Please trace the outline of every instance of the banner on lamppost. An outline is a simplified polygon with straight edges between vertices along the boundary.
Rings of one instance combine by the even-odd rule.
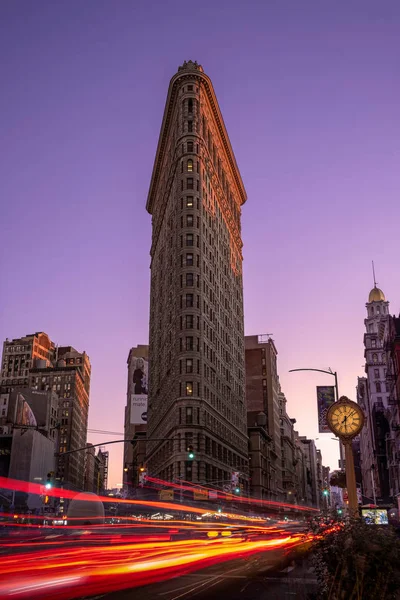
[[[317,393],[318,415],[319,433],[329,433],[330,431],[327,423],[326,416],[329,408],[335,401],[335,386],[317,386]]]

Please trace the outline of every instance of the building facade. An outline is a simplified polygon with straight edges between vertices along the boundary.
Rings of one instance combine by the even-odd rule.
[[[266,427],[271,440],[270,454],[271,484],[271,492],[273,499],[278,500],[283,498],[281,432],[280,407],[280,387],[277,369],[277,351],[273,340],[267,335],[245,336],[246,396],[248,414],[256,415],[260,412],[266,413]]]
[[[389,317],[389,304],[383,292],[375,286],[371,291],[366,305],[367,311],[367,316],[364,322],[366,330],[364,337],[364,351],[366,379],[362,378],[358,380],[357,394],[358,400],[365,413],[365,425],[360,435],[360,453],[363,488],[363,495],[375,501],[388,502],[390,498],[390,491],[387,450],[387,440],[390,435],[389,417],[389,391],[387,383],[387,350],[384,345],[380,331],[388,326]]]
[[[149,345],[139,345],[130,349],[127,361],[127,401],[125,409],[124,430],[124,440],[132,440],[134,436],[140,434],[141,441],[140,446],[127,443],[124,444],[123,469],[123,479],[125,492],[133,492],[133,490],[138,483],[138,470],[143,467],[145,462],[146,446],[145,438],[147,429],[147,405],[144,412],[139,407],[148,402],[148,375]]]
[[[248,467],[245,392],[241,212],[241,207],[246,200],[246,194],[211,81],[197,62],[184,62],[170,82],[147,202],[147,209],[152,217],[148,438],[163,438],[147,444],[147,466],[149,473],[167,480],[183,479],[196,482],[223,481],[230,479],[232,471],[239,471],[243,485],[247,480]],[[194,447],[195,459],[188,460],[188,447]]]
[[[1,386],[0,391],[3,404],[0,408],[0,419],[3,415],[5,396],[11,392],[16,391],[31,395],[31,404],[41,405],[44,411],[45,401],[39,396],[51,392],[58,397],[57,416],[54,412],[54,405],[48,407],[52,414],[47,413],[41,417],[57,421],[58,438],[56,452],[59,456],[56,461],[56,475],[59,482],[66,487],[82,490],[84,486],[85,464],[85,452],[78,452],[61,456],[67,452],[86,447],[91,369],[89,357],[85,352],[80,353],[71,346],[57,347],[45,332],[37,332],[11,341],[6,340],[3,345]]]

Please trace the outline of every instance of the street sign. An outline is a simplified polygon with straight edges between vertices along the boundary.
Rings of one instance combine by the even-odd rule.
[[[159,492],[159,496],[160,500],[166,501],[173,500],[174,498],[174,491],[172,490],[162,490]]]
[[[194,500],[208,500],[208,494],[207,490],[199,489],[195,490],[194,491]]]

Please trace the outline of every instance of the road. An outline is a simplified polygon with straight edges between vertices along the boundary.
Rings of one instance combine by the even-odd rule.
[[[250,563],[243,560],[235,561],[225,564],[222,569],[220,565],[153,585],[97,596],[97,600],[172,600],[220,600],[224,598],[231,600],[312,600],[317,599],[317,581],[313,570],[308,559],[293,561],[285,566],[276,562],[276,556],[265,560],[265,556],[254,557]]]
[[[150,527],[66,529],[27,528],[15,529],[2,536],[0,547],[0,598],[43,599],[101,598],[112,600],[144,599],[177,600],[225,597],[232,599],[249,600],[259,598],[307,598],[306,592],[316,583],[306,564],[290,564],[313,538],[296,525],[291,529],[284,526],[233,526],[204,523],[199,527],[177,521],[166,526]]]

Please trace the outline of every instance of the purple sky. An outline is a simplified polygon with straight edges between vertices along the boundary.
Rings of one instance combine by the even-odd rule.
[[[69,2],[6,0],[0,3],[0,130],[1,272],[0,341],[44,329],[58,344],[70,344],[89,353],[93,367],[89,427],[122,432],[126,390],[126,360],[130,346],[148,342],[150,220],[145,204],[169,80],[183,60],[198,60],[212,79],[249,197],[243,211],[245,310],[245,334],[272,333],[279,352],[279,371],[290,413],[302,434],[317,437],[315,385],[331,384],[329,376],[303,373],[288,375],[288,369],[305,366],[338,370],[340,391],[353,398],[357,375],[363,375],[363,324],[365,305],[372,284],[371,259],[375,260],[378,281],[390,302],[391,313],[399,312],[400,133],[399,104],[400,3],[396,0],[309,1],[279,0],[238,2],[209,0],[193,4],[181,1],[73,0]],[[111,485],[121,482],[122,447],[111,446]],[[326,463],[336,468],[337,444],[326,434],[319,443]],[[111,438],[88,435],[94,444]]]

